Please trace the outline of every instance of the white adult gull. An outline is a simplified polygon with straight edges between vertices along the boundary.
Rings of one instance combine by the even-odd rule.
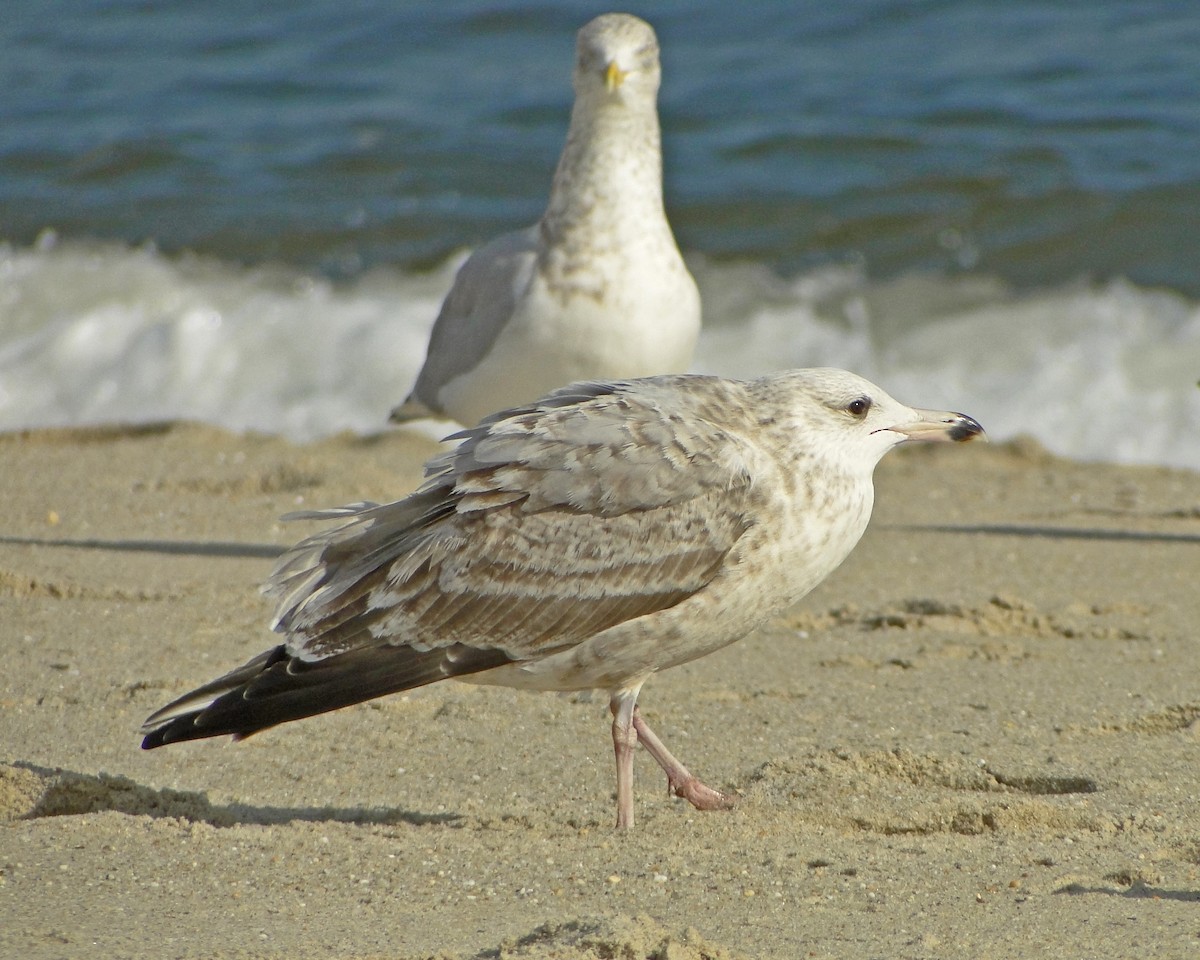
[[[171,703],[146,720],[143,748],[231,733],[237,740],[270,726],[452,677],[471,682],[550,691],[601,689],[609,694],[617,772],[617,827],[633,826],[633,750],[640,742],[666,772],[670,791],[703,810],[730,806],[730,798],[698,781],[662,744],[636,709],[644,681],[659,671],[703,657],[739,639],[812,589],[846,558],[866,528],[873,502],[873,467],[888,450],[904,441],[967,440],[984,435],[979,423],[962,414],[909,408],[859,376],[829,368],[781,373],[748,382],[684,375],[566,386],[531,404],[499,413],[456,435],[462,444],[428,462],[423,487],[401,500],[297,515],[343,522],[304,540],[282,557],[263,590],[278,602],[272,626],[286,638],[243,666]]]
[[[476,250],[461,268],[434,324],[423,368],[408,399],[391,413],[393,422],[440,415],[467,425],[494,411],[527,401],[574,380],[626,378],[685,371],[690,365],[700,326],[700,296],[679,252],[663,208],[661,141],[656,101],[660,80],[659,47],[652,27],[627,14],[607,14],[591,21],[579,31],[574,76],[575,100],[566,142],[553,180],[548,207],[537,225],[499,237]]]

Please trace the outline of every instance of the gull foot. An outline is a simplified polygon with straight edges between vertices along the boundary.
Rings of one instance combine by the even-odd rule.
[[[669,781],[669,792],[688,801],[696,809],[705,811],[718,810],[730,810],[738,803],[736,798],[716,790],[706,785],[694,776],[677,781]]]

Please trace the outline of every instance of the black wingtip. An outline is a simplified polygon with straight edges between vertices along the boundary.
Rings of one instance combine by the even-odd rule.
[[[176,717],[144,735],[141,745],[142,750],[150,750],[171,744],[191,740],[204,739],[236,732],[227,728],[205,726],[197,722],[203,712],[199,710]]]
[[[142,749],[149,750],[173,743],[212,737],[230,733],[250,733],[269,725],[252,716],[242,717],[237,707],[248,687],[278,665],[286,666],[290,659],[285,646],[281,644],[267,650],[235,670],[176,699],[148,717],[143,726],[144,737],[141,745]],[[176,713],[179,708],[190,703],[195,707]]]
[[[151,750],[172,743],[179,742],[189,739],[199,739],[215,735],[206,731],[198,731],[189,737],[181,734],[185,732],[186,727],[190,727],[195,731],[194,722],[196,713],[180,717],[145,735],[141,744],[142,750]]]
[[[468,648],[458,645],[426,651],[385,645],[361,648],[323,660],[305,661],[289,655],[283,645],[268,650],[244,666],[166,706],[147,720],[141,749],[149,750],[174,743],[228,735],[240,740],[269,727],[335,710],[349,705],[454,676],[478,672],[512,662],[501,650]],[[197,697],[196,709],[169,716],[174,706]]]
[[[263,724],[252,729],[240,730],[221,729],[216,730],[199,727],[195,724],[200,712],[196,712],[176,718],[158,729],[145,735],[141,744],[141,749],[150,750],[175,743],[184,742],[191,740],[206,739],[229,734],[235,742],[243,740],[260,731],[276,724]]]

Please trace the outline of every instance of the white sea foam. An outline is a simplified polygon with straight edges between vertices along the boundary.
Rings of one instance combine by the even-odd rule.
[[[854,271],[826,269],[785,285],[756,271],[745,271],[740,282],[758,285],[760,295],[737,294],[748,307],[731,323],[717,316],[706,328],[698,360],[703,369],[742,376],[777,367],[826,364],[851,368],[916,405],[962,409],[983,422],[994,440],[1029,434],[1056,453],[1080,459],[1200,467],[1200,305],[1172,292],[1143,289],[1121,279],[1102,284],[1080,283],[1016,295],[997,282],[980,276],[956,280],[916,277],[870,284]],[[702,294],[730,283],[702,272]]]
[[[341,285],[284,267],[241,268],[199,257],[165,257],[152,249],[46,239],[33,248],[0,247],[0,428],[184,418],[308,439],[342,430],[368,433],[385,429],[386,413],[407,393],[423,358],[426,337],[460,257],[427,274],[378,269]],[[1200,306],[1175,293],[1142,289],[1123,281],[1073,285],[1017,296],[989,278],[913,278],[873,283],[852,269],[827,268],[787,281],[756,265],[713,265],[692,261],[705,301],[705,324],[695,369],[748,377],[784,367],[828,365],[853,369],[913,404],[960,409],[980,419],[995,439],[1030,434],[1055,452],[1076,458],[1200,467]]]

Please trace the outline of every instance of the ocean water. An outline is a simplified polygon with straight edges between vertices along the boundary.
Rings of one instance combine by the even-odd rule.
[[[1028,434],[1074,458],[1200,467],[1200,7],[1190,0],[872,0],[729,3],[677,1],[632,8],[656,25],[664,51],[663,118],[668,212],[705,297],[705,325],[695,369],[746,377],[789,366],[838,365],[859,371],[914,405],[956,407],[977,416],[997,439]],[[308,438],[340,430],[376,431],[413,382],[438,305],[468,249],[539,216],[568,121],[574,30],[605,8],[590,4],[293,0],[260,4],[62,0],[8,0],[0,41],[0,428],[181,417]]]

